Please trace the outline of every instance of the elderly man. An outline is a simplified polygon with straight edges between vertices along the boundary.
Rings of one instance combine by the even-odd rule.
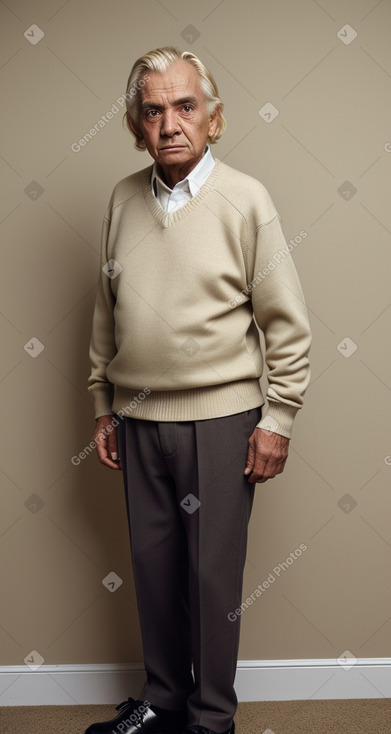
[[[164,734],[233,734],[237,700],[233,686],[238,654],[240,616],[233,613],[240,606],[248,527],[256,482],[266,482],[284,470],[294,416],[302,404],[309,377],[308,356],[310,333],[301,287],[281,229],[279,216],[263,184],[213,158],[209,145],[216,142],[224,130],[223,106],[213,77],[195,55],[173,48],[158,48],[135,62],[127,86],[127,122],[139,150],[147,149],[155,163],[121,181],[115,187],[104,219],[100,276],[90,348],[92,367],[89,388],[94,398],[97,422],[94,437],[100,462],[113,470],[123,470],[135,583],[142,636],[146,681],[138,701],[131,698],[118,706],[119,712],[113,720],[89,726],[87,733]],[[259,380],[264,369],[258,327],[264,334],[268,376],[267,409],[262,416],[263,399]]]

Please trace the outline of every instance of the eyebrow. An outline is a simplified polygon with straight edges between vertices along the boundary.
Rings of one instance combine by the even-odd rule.
[[[179,98],[173,102],[173,106],[179,106],[190,103],[197,106],[197,98],[189,96],[187,97]],[[141,107],[143,110],[152,108],[154,109],[161,110],[165,108],[157,103],[151,102],[147,100],[142,103]]]

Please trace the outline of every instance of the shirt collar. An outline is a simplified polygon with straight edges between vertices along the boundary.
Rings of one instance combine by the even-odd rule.
[[[171,189],[165,184],[159,174],[158,164],[155,162],[153,166],[151,179],[152,189],[155,196],[161,193],[170,196],[174,189],[184,189],[188,191],[192,197],[196,195],[201,187],[205,182],[215,164],[215,161],[211,153],[209,145],[207,145],[203,156],[199,162],[184,179],[179,182]]]

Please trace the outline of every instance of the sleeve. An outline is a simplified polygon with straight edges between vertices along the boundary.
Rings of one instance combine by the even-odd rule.
[[[303,293],[291,254],[294,245],[286,243],[277,212],[269,221],[257,228],[254,236],[247,250],[247,268],[249,281],[252,285],[251,296],[254,318],[265,339],[265,360],[268,367],[268,388],[267,393],[268,409],[257,426],[290,438],[295,415],[302,406],[304,394],[309,382],[310,374],[308,354],[311,342],[311,333]]]
[[[110,228],[110,220],[106,214],[103,221],[101,244],[100,271],[95,305],[92,324],[92,332],[89,351],[91,366],[91,372],[88,382],[88,390],[94,399],[95,418],[112,413],[113,385],[107,380],[106,371],[108,366],[116,353],[114,314],[115,301],[111,287],[111,280],[102,270],[108,260],[107,247]]]

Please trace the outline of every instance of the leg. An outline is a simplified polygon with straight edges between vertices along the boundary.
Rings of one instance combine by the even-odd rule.
[[[247,544],[247,531],[254,495],[254,485],[249,485],[243,474],[247,455],[248,439],[260,418],[260,409],[209,421],[196,422],[200,505],[198,520],[198,553],[191,552],[190,568],[191,572],[190,580],[192,619],[197,618],[193,628],[193,654],[196,689],[188,700],[189,722],[199,724],[219,733],[229,729],[237,706],[234,684],[237,662],[240,627],[240,617],[235,621],[230,621],[228,615],[240,606]]]
[[[180,709],[186,707],[186,700],[194,687],[191,669],[191,649],[187,584],[187,544],[176,496],[175,485],[164,456],[166,449],[161,440],[156,422],[126,418],[119,424],[119,448],[122,461],[125,483],[133,567],[143,645],[147,681],[139,697],[165,709]]]
[[[187,701],[189,723],[201,725],[217,732],[223,732],[230,728],[237,704],[234,686],[239,641],[240,617],[234,622],[227,616],[240,606],[247,541],[247,529],[253,501],[254,488],[243,474],[247,457],[248,439],[260,418],[261,408],[222,418],[177,424],[177,437],[176,448],[166,459],[176,482],[177,496],[188,541],[190,613],[195,689]]]

